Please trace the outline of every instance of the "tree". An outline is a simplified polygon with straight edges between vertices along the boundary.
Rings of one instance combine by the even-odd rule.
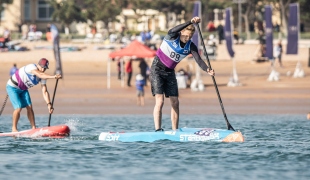
[[[256,8],[257,3],[261,0],[247,0],[246,2],[242,4],[242,16],[244,20],[245,27],[245,31],[247,36],[247,40],[248,39],[252,38],[250,36],[250,32],[249,28],[250,22],[249,18],[250,16],[255,14]],[[252,23],[254,23],[253,21]]]
[[[310,13],[309,9],[310,5],[310,1],[308,0],[299,0],[300,16],[300,23],[309,22],[310,22]]]
[[[274,9],[280,11],[280,18],[281,22],[280,26],[281,28],[281,32],[287,35],[287,25],[288,17],[289,11],[288,13],[289,5],[290,3],[294,3],[299,1],[297,0],[273,0],[269,3],[272,3]],[[300,12],[300,15],[303,14],[301,10]],[[306,12],[309,10],[304,11]],[[300,6],[301,8],[301,3]],[[306,2],[305,0],[304,2]]]
[[[7,4],[5,5],[10,4],[14,3],[13,2],[13,0],[0,0],[0,27],[1,25],[1,15],[4,10],[5,10],[5,6],[3,5]]]
[[[129,3],[133,6],[133,10],[137,13],[137,9],[143,10],[152,9],[156,10],[165,14],[166,20],[166,29],[168,29],[169,23],[169,13],[174,13],[177,15],[182,13],[183,10],[184,12],[186,8],[185,4],[189,4],[184,0],[180,1],[181,0],[158,0],[154,1],[148,0],[128,0]],[[140,14],[140,16],[144,15],[145,14]]]
[[[95,0],[86,0],[82,2],[82,6],[84,7],[86,11],[85,10],[86,17],[94,23],[97,21],[103,21],[103,22],[106,28],[108,26],[109,22],[118,21],[117,16],[122,12],[122,8],[127,6],[127,1],[125,0],[99,0],[101,1]]]
[[[65,27],[65,32],[67,36],[69,33],[69,27],[71,23],[75,21],[78,22],[86,22],[86,19],[84,14],[79,6],[77,6],[77,1],[75,0],[69,0],[63,1],[51,0],[50,3],[53,6],[54,10],[53,14],[52,15],[53,20],[57,20],[61,22]]]

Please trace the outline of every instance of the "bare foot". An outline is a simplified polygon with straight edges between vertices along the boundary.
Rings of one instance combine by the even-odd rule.
[[[19,131],[15,128],[12,128],[12,132],[17,132]]]

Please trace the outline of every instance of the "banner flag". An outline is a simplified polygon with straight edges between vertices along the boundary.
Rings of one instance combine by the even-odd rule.
[[[298,49],[299,31],[299,4],[297,3],[291,3],[289,7],[289,12],[288,27],[287,46],[286,54],[298,54]]]
[[[197,16],[201,18],[201,3],[200,1],[196,1],[194,2],[193,17],[195,17]],[[201,49],[199,48],[201,44],[200,45],[200,40],[199,35],[197,29],[192,37],[192,41],[197,47],[199,51]]]
[[[225,24],[224,28],[225,36],[226,46],[229,54],[233,59],[235,52],[234,52],[232,47],[233,45],[233,37],[232,32],[233,26],[231,20],[231,15],[232,9],[230,8],[226,8],[225,13]]]
[[[270,60],[274,58],[273,55],[273,32],[272,15],[272,7],[270,5],[266,5],[265,8],[265,19],[266,25],[265,29],[266,43],[266,57]]]
[[[63,76],[61,61],[60,53],[59,40],[59,33],[57,27],[53,24],[51,24],[51,29],[53,44],[53,49],[56,62],[56,68],[55,73],[57,74],[61,74],[63,78]]]

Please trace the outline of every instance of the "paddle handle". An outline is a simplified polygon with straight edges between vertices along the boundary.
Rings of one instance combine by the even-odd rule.
[[[54,89],[54,91],[52,99],[51,106],[53,107],[55,95],[56,93],[58,82],[59,79],[57,79],[56,82]],[[51,116],[52,114],[51,113],[49,114],[48,127],[50,126]]]
[[[217,84],[215,80],[215,78],[216,77],[212,76],[213,84],[214,82],[214,87],[215,87],[219,102],[221,106],[222,111],[227,125],[227,129],[230,130],[236,131],[234,129],[229,122],[227,118],[225,110],[221,99]],[[203,48],[205,53],[204,53],[207,59],[207,62],[210,70],[212,69],[210,61],[207,53],[203,39],[200,28],[198,23],[197,22],[197,27]]]

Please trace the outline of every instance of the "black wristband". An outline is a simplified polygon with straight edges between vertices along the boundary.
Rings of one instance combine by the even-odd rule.
[[[51,104],[52,105],[50,101],[48,104],[47,102],[47,105]]]

